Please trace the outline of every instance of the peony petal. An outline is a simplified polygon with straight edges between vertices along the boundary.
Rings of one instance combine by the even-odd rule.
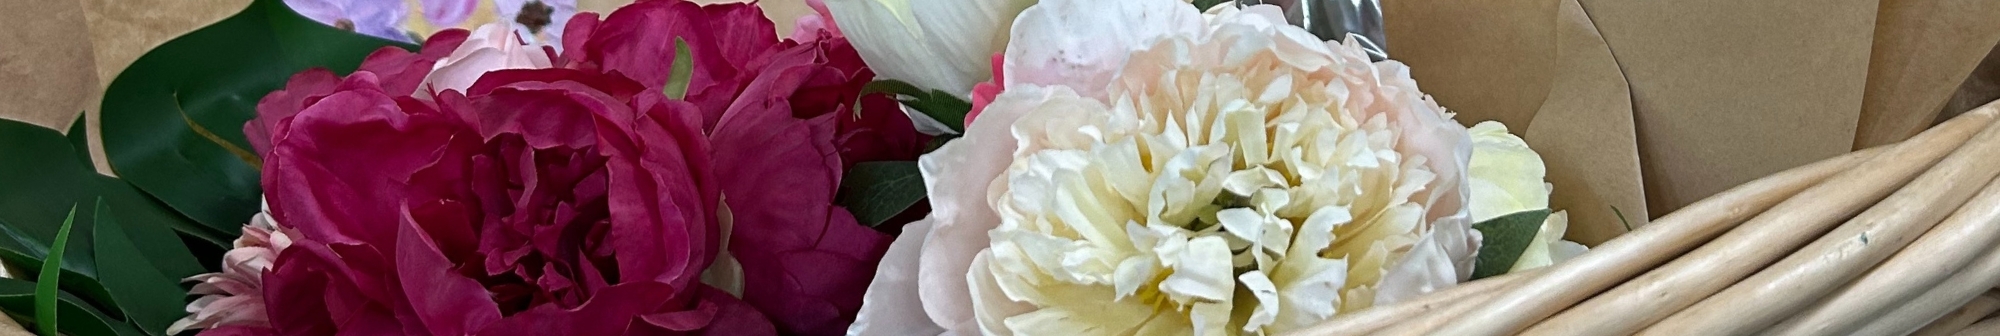
[[[263,186],[270,196],[272,217],[283,223],[314,223],[297,227],[307,238],[336,242],[355,240],[391,247],[394,231],[390,226],[397,222],[397,200],[404,199],[405,189],[400,181],[435,160],[434,153],[454,136],[467,131],[450,118],[436,113],[405,113],[390,97],[374,91],[345,91],[328,96],[290,119],[287,127],[281,127],[279,141],[264,165]]]
[[[604,71],[620,73],[656,91],[667,83],[677,39],[683,41],[689,46],[693,59],[687,99],[708,114],[702,128],[707,130],[735,96],[740,86],[736,81],[746,66],[755,64],[758,56],[778,44],[772,24],[755,5],[737,3],[702,6],[686,1],[645,1],[623,7],[596,25],[581,48],[567,48],[568,57],[597,65]]]
[[[463,335],[501,318],[499,309],[489,297],[484,287],[473,279],[459,276],[455,266],[438,250],[438,245],[424,234],[406,208],[398,229],[396,263],[396,274],[401,283],[400,287],[428,331],[436,335]]]
[[[1442,241],[1457,239],[1443,234],[1443,227],[1433,234],[1425,236],[1397,261],[1390,265],[1380,281],[1373,304],[1377,306],[1390,305],[1434,291],[1454,286],[1459,282],[1462,277],[1455,266],[1453,257],[1443,246]]]
[[[855,44],[862,57],[884,78],[907,82],[927,90],[938,90],[966,98],[974,85],[993,76],[988,58],[1008,44],[1006,29],[1023,9],[1034,4],[1034,0],[958,0],[936,1],[850,0],[829,0],[825,5],[844,35]]]
[[[947,143],[936,151],[921,158],[919,162],[932,208],[933,229],[926,236],[920,259],[918,289],[928,315],[941,325],[954,325],[971,321],[970,295],[963,278],[968,271],[972,258],[990,243],[987,232],[998,226],[1000,219],[989,205],[989,187],[1004,171],[1015,150],[1015,142],[1011,134],[1012,125],[1033,107],[1002,102],[989,107],[976,122],[968,126],[964,137]],[[1036,92],[1024,92],[1018,94],[1031,95]]]
[[[713,306],[712,317],[703,326],[701,331],[707,335],[777,335],[778,331],[773,326],[759,311],[747,304],[719,290],[711,288],[701,288],[700,293],[701,306]],[[650,316],[645,321],[653,322]]]
[[[935,335],[945,331],[924,312],[924,303],[918,294],[919,252],[934,223],[929,218],[903,226],[903,232],[890,246],[876,269],[874,278],[868,286],[861,306],[854,321],[847,330],[847,335]]]
[[[1022,11],[1014,24],[1005,57],[1005,86],[1011,89],[1018,84],[1067,85],[1085,97],[1105,99],[1105,89],[1131,52],[1150,46],[1159,39],[1170,36],[1198,37],[1207,29],[1199,13],[1186,10],[1186,3],[1165,1],[1048,0]],[[1088,31],[1102,34],[1075,34]]]
[[[586,303],[573,309],[566,309],[546,304],[501,319],[486,326],[475,334],[486,336],[577,335],[627,335],[628,328],[640,321],[640,316],[651,312],[673,297],[674,291],[669,285],[657,282],[643,281],[618,284],[601,291]]]
[[[334,88],[343,80],[329,70],[318,68],[303,71],[290,77],[283,89],[275,91],[261,99],[256,108],[257,116],[244,124],[243,132],[254,149],[262,156],[268,156],[276,141],[278,123],[295,115],[305,108],[309,107],[308,101],[315,101],[333,92]]]

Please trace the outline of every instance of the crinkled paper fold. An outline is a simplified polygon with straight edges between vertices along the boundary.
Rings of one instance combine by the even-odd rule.
[[[1627,229],[1610,208],[1621,210],[1632,226],[1751,179],[1867,146],[1901,140],[1930,125],[1939,115],[1978,104],[1945,104],[1955,95],[1966,101],[1994,96],[1991,77],[1967,77],[1999,40],[2000,2],[1955,0],[1836,0],[1807,2],[1712,0],[1670,1],[1570,0],[1420,0],[1384,2],[1390,54],[1411,64],[1423,88],[1467,121],[1495,119],[1526,129],[1525,140],[1544,153],[1556,191],[1552,205],[1572,212],[1570,237],[1586,243],[1601,242]]]

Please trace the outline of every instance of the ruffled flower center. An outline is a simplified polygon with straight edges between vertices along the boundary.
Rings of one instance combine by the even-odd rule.
[[[592,293],[621,280],[607,235],[610,230],[605,157],[588,148],[531,148],[519,135],[503,134],[488,142],[484,151],[471,157],[469,172],[475,205],[488,215],[474,227],[479,230],[478,255],[447,256],[463,267],[461,273],[484,284],[504,314],[510,315],[545,303],[573,309],[589,299]]]

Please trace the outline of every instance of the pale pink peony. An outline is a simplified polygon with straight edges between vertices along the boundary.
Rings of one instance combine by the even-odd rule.
[[[449,90],[466,91],[483,75],[489,72],[508,69],[537,69],[552,67],[551,56],[542,45],[522,41],[515,31],[503,24],[486,24],[477,28],[449,55],[433,64],[433,69],[426,77],[415,97],[428,98],[431,94]]]
[[[1467,221],[1465,171],[1472,147],[1465,129],[1417,88],[1400,62],[1372,63],[1356,45],[1322,41],[1286,23],[1276,6],[1222,7],[1205,15],[1177,0],[1047,0],[1021,13],[1003,60],[1004,89],[990,99],[961,138],[920,159],[933,215],[905,228],[882,261],[851,334],[1065,334],[1087,329],[1122,335],[1193,331],[1198,334],[1271,334],[1293,330],[1333,316],[1452,286],[1469,276],[1478,238]]]

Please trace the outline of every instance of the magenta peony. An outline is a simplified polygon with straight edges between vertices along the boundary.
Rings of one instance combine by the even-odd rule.
[[[245,126],[265,155],[264,182],[274,219],[298,230],[293,246],[278,256],[264,280],[270,330],[280,334],[479,335],[773,334],[764,317],[732,296],[696,281],[720,251],[719,196],[698,109],[622,77],[565,69],[509,70],[487,73],[466,91],[448,90],[426,100],[408,96],[426,73],[400,73],[392,70],[427,69],[456,41],[433,42],[420,54],[381,51],[364,69],[337,81],[325,72],[304,72],[260,105],[260,117]]]
[[[262,281],[261,287],[215,293],[209,301],[262,299],[259,313],[235,315],[251,305],[199,306],[186,324],[210,334],[390,334],[413,335],[841,334],[852,321],[891,236],[862,225],[834,201],[846,172],[862,161],[914,161],[931,139],[917,132],[894,99],[862,90],[875,76],[825,15],[781,41],[755,4],[700,5],[680,0],[641,1],[605,16],[583,13],[562,27],[564,52],[546,60],[497,34],[438,33],[418,54],[389,48],[370,56],[356,73],[343,77],[322,69],[303,72],[259,103],[258,116],[243,127],[264,162],[264,184],[273,220],[286,225],[290,247],[262,255],[270,261],[198,280]],[[684,99],[666,98],[677,40],[688,44],[692,69]],[[922,204],[886,224],[890,231],[928,211]],[[481,60],[480,53],[512,57],[501,61]]]
[[[625,75],[653,87],[666,84],[676,39],[687,43],[693,67],[686,100],[701,108],[714,149],[717,177],[734,222],[728,235],[730,256],[741,268],[740,283],[716,284],[725,288],[741,288],[741,298],[764,313],[786,334],[838,335],[854,318],[866,286],[891,237],[857,223],[853,215],[833,203],[845,170],[862,161],[915,160],[929,140],[912,126],[895,101],[884,95],[861,96],[862,88],[874,78],[852,46],[834,30],[802,28],[786,41],[771,35],[772,25],[756,6],[745,4],[698,5],[682,1],[644,1],[613,12],[600,22],[592,15],[579,16],[570,26],[567,58],[573,68]]]

